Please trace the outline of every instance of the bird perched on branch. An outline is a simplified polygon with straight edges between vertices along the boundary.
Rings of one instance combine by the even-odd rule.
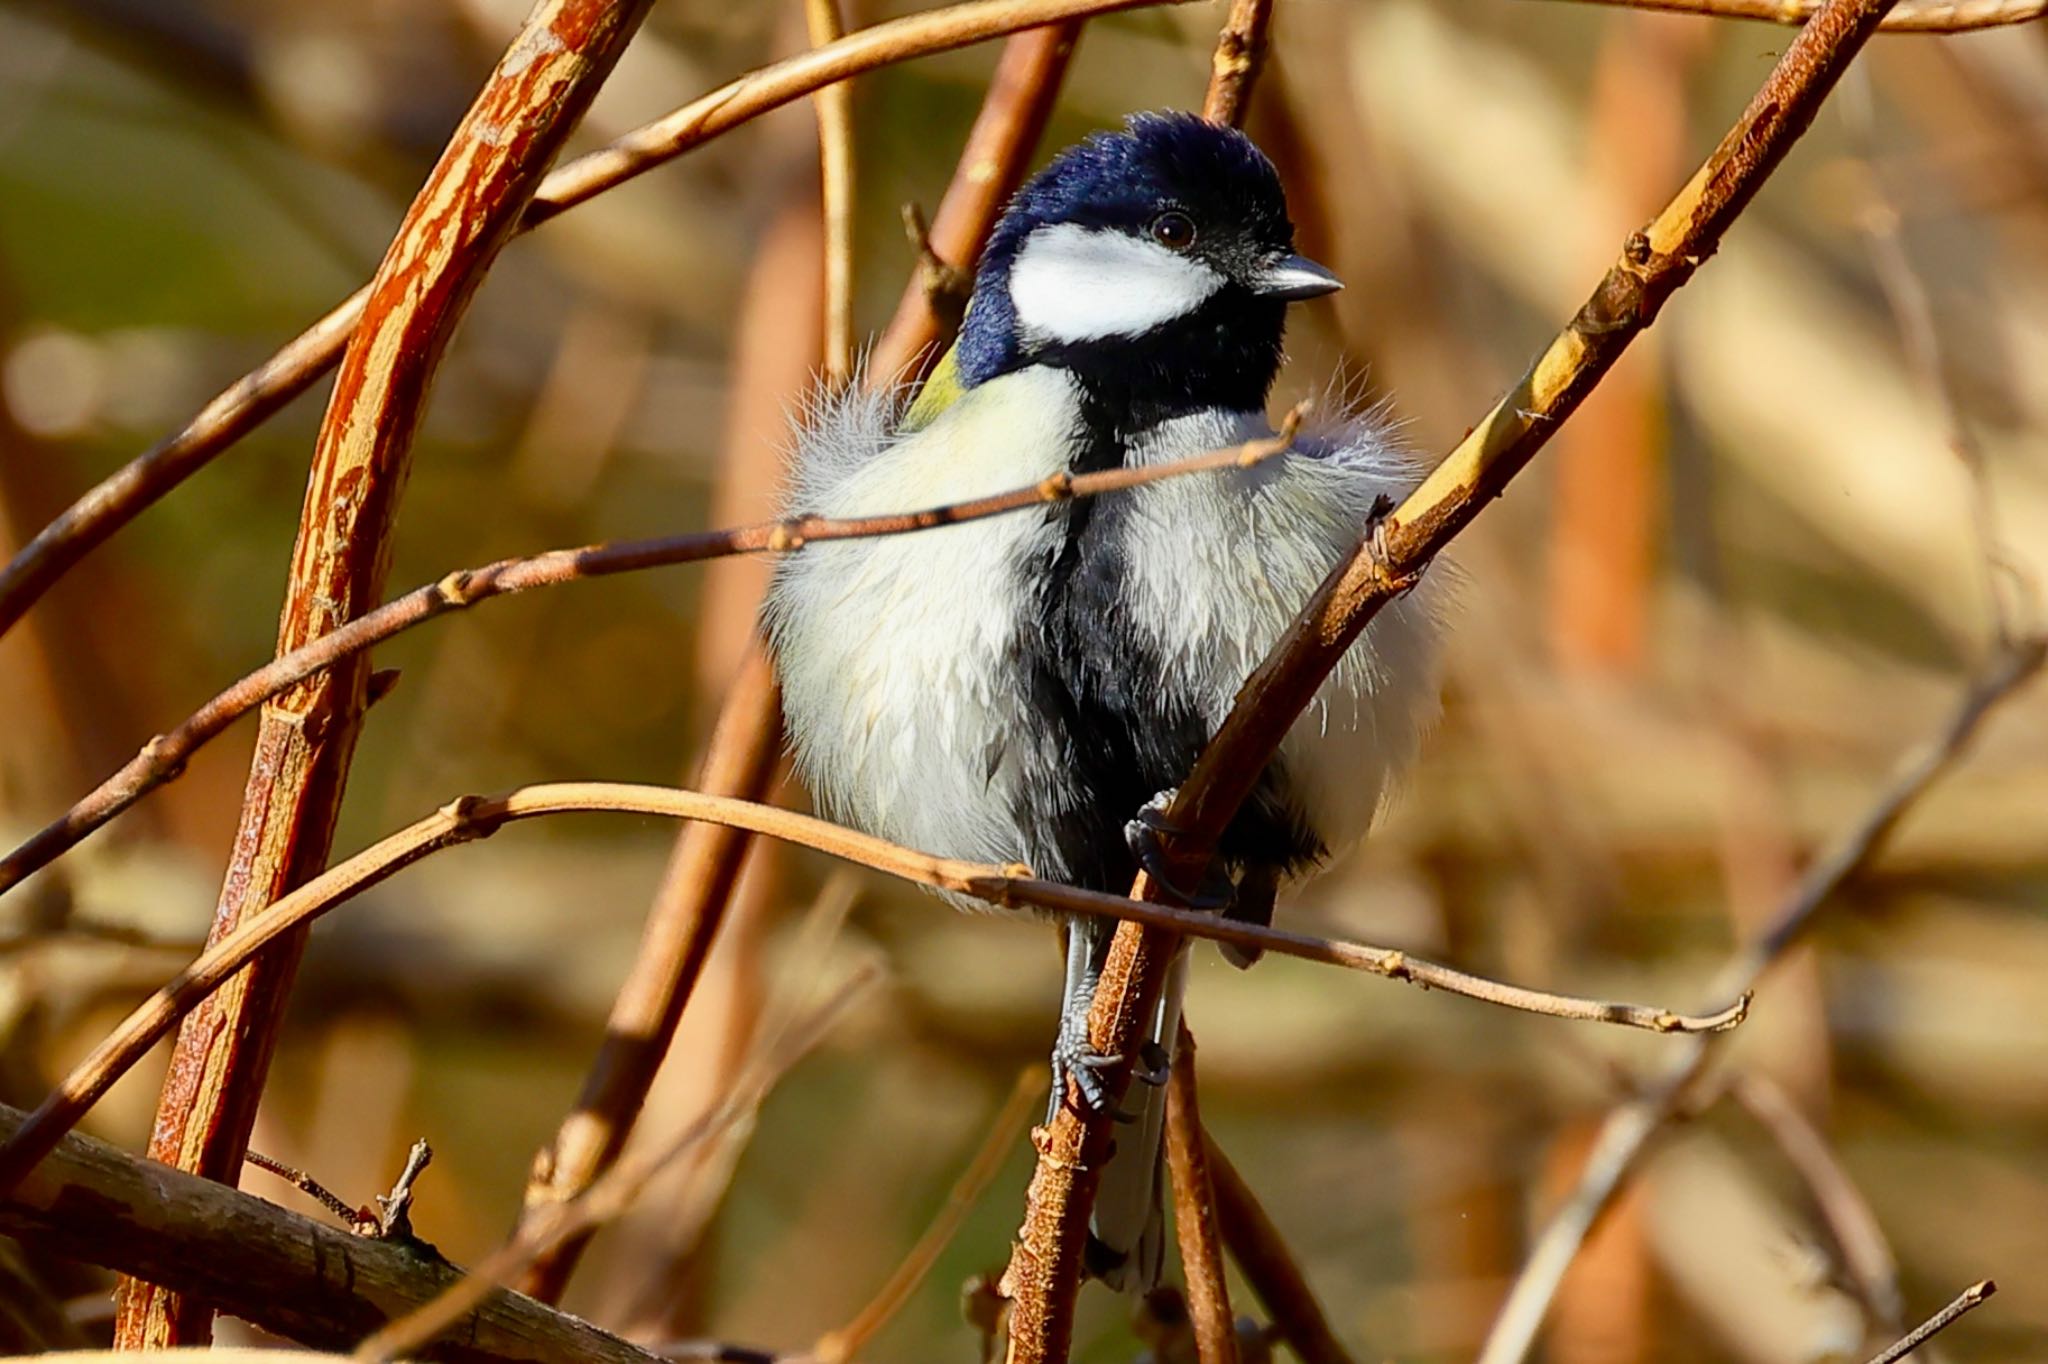
[[[1122,894],[1141,865],[1156,870],[1163,803],[1227,713],[1241,684],[1329,570],[1368,534],[1376,509],[1410,491],[1420,474],[1371,415],[1348,415],[1255,467],[1177,477],[1112,495],[909,535],[821,544],[779,562],[765,615],[798,769],[828,816],[945,857],[1028,864],[1040,876]],[[1286,307],[1342,287],[1328,270],[1296,254],[1283,188],[1270,161],[1241,133],[1182,114],[1147,114],[1062,152],[1015,196],[988,244],[958,341],[915,404],[854,389],[818,400],[799,431],[792,508],[842,517],[921,509],[1015,488],[1058,474],[1162,463],[1272,435],[1264,407],[1281,362]],[[1181,899],[1265,923],[1277,888],[1361,838],[1437,705],[1435,624],[1427,601],[1411,595],[1381,611],[1302,716],[1222,840],[1205,883],[1175,888]],[[1153,1027],[1130,1122],[1102,1181],[1092,1225],[1091,1268],[1114,1285],[1150,1286],[1162,1261],[1160,1140],[1164,1069],[1177,1028],[1183,957]],[[1088,917],[1068,924],[1066,986],[1052,1099],[1113,1108],[1085,1022],[1114,923]]]

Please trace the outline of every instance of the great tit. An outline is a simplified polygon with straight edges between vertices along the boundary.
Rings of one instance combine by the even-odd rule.
[[[765,614],[797,770],[828,817],[945,857],[1028,864],[1039,875],[1107,892],[1127,891],[1148,845],[1144,817],[1188,771],[1250,673],[1333,564],[1356,547],[1382,501],[1408,493],[1420,474],[1375,413],[1343,413],[1254,468],[1183,476],[1104,497],[903,536],[819,544],[778,562]],[[985,250],[958,340],[915,404],[854,388],[818,399],[799,423],[790,508],[844,517],[932,507],[1072,473],[1166,462],[1272,435],[1264,407],[1281,361],[1286,306],[1342,287],[1331,272],[1297,254],[1283,189],[1272,163],[1241,133],[1181,113],[1142,114],[1060,153],[1012,199]],[[1361,838],[1437,707],[1437,620],[1426,586],[1380,612],[1296,724],[1219,846],[1213,879],[1236,915],[1267,921],[1276,889]],[[1183,954],[1153,1026],[1136,1113],[1102,1179],[1091,1229],[1090,1268],[1114,1286],[1150,1287],[1163,1261],[1160,1145],[1163,1071],[1178,1024]],[[1085,1103],[1107,1105],[1085,1019],[1114,924],[1087,917],[1067,925],[1067,984],[1054,1058],[1056,1107],[1071,1074]]]

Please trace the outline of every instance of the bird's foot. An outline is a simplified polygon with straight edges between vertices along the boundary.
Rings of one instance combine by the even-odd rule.
[[[1165,846],[1166,841],[1186,834],[1166,816],[1175,792],[1169,790],[1158,793],[1124,826],[1127,845],[1150,880],[1160,887],[1162,898],[1182,908],[1214,912],[1226,909],[1234,898],[1234,888],[1221,867],[1211,860],[1202,873],[1199,885],[1192,888],[1177,879]]]
[[[1107,1114],[1118,1122],[1129,1123],[1137,1116],[1122,1109],[1111,1092],[1107,1073],[1125,1061],[1124,1055],[1098,1052],[1089,1042],[1085,1004],[1078,1016],[1071,1011],[1063,1017],[1052,1055],[1054,1105],[1064,1101],[1070,1080],[1084,1110],[1091,1116]],[[1142,1071],[1138,1078],[1148,1078]]]
[[[1083,1107],[1091,1116],[1107,1114],[1120,1124],[1134,1122],[1138,1115],[1123,1109],[1111,1094],[1107,1073],[1126,1059],[1121,1054],[1107,1054],[1094,1050],[1086,1037],[1085,1019],[1078,1029],[1063,1023],[1053,1052],[1052,1065],[1056,1095],[1065,1095],[1070,1078]],[[1147,1040],[1140,1048],[1131,1078],[1153,1088],[1163,1087],[1170,1077],[1171,1055],[1159,1042]]]

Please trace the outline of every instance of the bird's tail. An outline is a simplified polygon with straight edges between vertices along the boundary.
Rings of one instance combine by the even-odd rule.
[[[1103,1171],[1091,1220],[1087,1259],[1088,1272],[1113,1289],[1143,1293],[1158,1285],[1164,1263],[1165,1247],[1163,1134],[1167,1099],[1167,1086],[1133,1083],[1124,1101],[1137,1108],[1135,1120],[1118,1126],[1116,1146]],[[1147,1035],[1157,1048],[1155,1056],[1171,1057],[1179,1028],[1186,979],[1187,949],[1183,946],[1170,966],[1161,999]]]

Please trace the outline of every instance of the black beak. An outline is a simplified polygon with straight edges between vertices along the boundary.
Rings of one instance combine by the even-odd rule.
[[[1259,296],[1289,302],[1309,299],[1341,290],[1344,286],[1341,280],[1325,267],[1300,255],[1287,255],[1266,265],[1253,279],[1252,288]]]

